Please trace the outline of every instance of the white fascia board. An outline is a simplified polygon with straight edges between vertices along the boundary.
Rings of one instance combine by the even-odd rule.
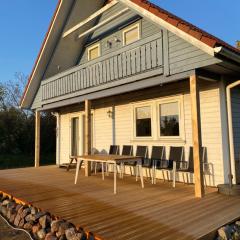
[[[113,1],[106,5],[104,7],[97,11],[93,14],[91,15],[87,18],[76,25],[65,32],[62,37],[64,38],[66,37],[80,28],[94,19],[103,13],[117,4],[118,2],[117,0],[113,0]]]
[[[44,52],[50,36],[51,36],[52,31],[55,25],[56,19],[57,19],[63,3],[63,0],[61,0],[61,1],[58,6],[58,8],[56,12],[55,16],[53,20],[50,28],[47,34],[47,38],[46,38],[43,46],[39,55],[36,63],[34,67],[34,69],[31,76],[31,79],[29,79],[29,84],[28,82],[27,89],[25,91],[25,96],[24,94],[23,98],[21,102],[21,106],[19,107],[23,108],[25,107],[24,104],[27,94],[31,85],[32,79],[34,79],[36,71],[37,71],[38,67]]]
[[[128,6],[127,8],[125,8],[117,13],[118,14],[113,15],[100,23],[86,31],[82,33],[77,37],[80,38],[81,38],[86,35],[105,25],[118,17],[126,13],[129,9]]]

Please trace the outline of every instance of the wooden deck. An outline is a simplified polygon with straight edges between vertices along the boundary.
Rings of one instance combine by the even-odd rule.
[[[172,188],[170,183],[162,183],[158,182],[157,185],[153,185],[147,180],[145,180],[145,189],[141,189],[140,184],[135,182],[133,177],[127,176],[122,180],[118,179],[118,195],[113,195],[113,176],[106,177],[105,181],[102,181],[101,174],[87,178],[83,176],[83,172],[80,173],[78,184],[74,186],[74,170],[67,172],[52,165],[51,167],[43,167],[36,169],[32,168],[0,171],[0,189],[17,197],[32,203],[36,206],[45,209],[58,216],[62,217],[82,226],[96,233],[105,239],[118,240],[132,239],[136,240],[145,239],[172,239],[197,239],[225,224],[240,217],[240,198],[223,196],[217,193],[215,189],[207,189],[207,196],[203,199],[198,199],[194,198],[194,186],[177,184],[176,189]]]

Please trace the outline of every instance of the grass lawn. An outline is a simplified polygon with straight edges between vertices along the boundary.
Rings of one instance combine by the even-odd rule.
[[[14,155],[0,154],[0,169],[22,168],[25,167],[33,167],[34,165],[34,156],[30,155],[26,155],[20,154]],[[48,154],[46,155],[42,155],[40,159],[40,164],[43,165],[54,165],[56,162],[55,154]]]

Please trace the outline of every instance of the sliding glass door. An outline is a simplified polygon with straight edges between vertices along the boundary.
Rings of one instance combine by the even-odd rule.
[[[76,156],[79,155],[79,118],[77,117],[75,117],[71,119],[71,154],[72,156]]]

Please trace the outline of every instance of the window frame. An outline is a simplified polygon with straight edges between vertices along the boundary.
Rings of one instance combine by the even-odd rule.
[[[123,46],[127,46],[136,42],[140,40],[141,38],[141,33],[140,22],[133,24],[123,29],[122,32]],[[138,38],[137,40],[132,42],[128,44],[126,44],[125,34],[131,30],[137,27],[138,33]]]
[[[177,96],[175,97],[170,97],[161,99],[157,101],[156,100],[156,105],[157,123],[157,136],[159,140],[167,140],[165,139],[174,140],[185,140],[184,134],[184,121],[185,123],[184,117],[183,100],[183,96]],[[179,118],[179,136],[161,136],[161,130],[160,125],[161,121],[160,116],[160,105],[163,104],[175,103],[176,101],[178,104],[179,112],[178,110]]]
[[[143,139],[149,140],[153,140],[154,138],[154,107],[152,102],[143,102],[145,103],[134,104],[133,109],[133,130],[134,128],[133,138],[137,140],[145,140]],[[150,107],[151,115],[151,136],[137,136],[137,126],[136,122],[137,118],[136,116],[137,112],[137,108],[141,108],[142,107]]]
[[[100,57],[101,56],[101,52],[100,43],[95,43],[97,44],[94,44],[88,47],[87,49],[88,61],[91,61],[96,59]],[[98,48],[98,57],[94,58],[95,59],[90,59],[90,51],[96,48],[97,48]]]

